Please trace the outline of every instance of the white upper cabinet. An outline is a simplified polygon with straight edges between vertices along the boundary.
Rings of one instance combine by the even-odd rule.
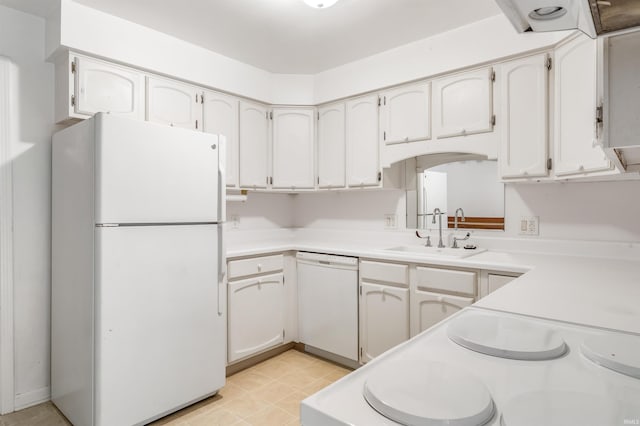
[[[553,136],[554,140],[554,172],[557,177],[580,177],[590,173],[610,170],[612,166],[598,141],[597,104],[597,42],[585,36],[579,37],[557,48],[555,53],[554,112]]]
[[[239,173],[240,187],[245,188],[266,188],[268,184],[269,174],[268,166],[269,162],[269,123],[268,110],[266,106],[260,104],[244,101],[240,101],[239,112],[240,117],[239,138],[239,142],[240,168]]]
[[[426,82],[402,87],[385,92],[381,94],[382,100],[381,110],[382,140],[386,145],[426,140],[431,138],[431,82]]]
[[[381,181],[381,173],[379,167],[379,143],[378,132],[379,128],[378,113],[379,98],[376,94],[350,100],[346,104],[347,153],[347,182],[349,187],[377,186]]]
[[[318,186],[321,188],[343,188],[346,184],[345,170],[346,162],[346,138],[345,115],[345,103],[341,103],[318,108],[318,146],[317,150],[318,178]]]
[[[55,109],[55,116],[56,122],[63,122],[71,118],[87,118],[99,112],[107,112],[126,116],[135,119],[144,120],[144,75],[138,71],[90,58],[70,54],[60,56],[56,63],[56,76],[55,88],[56,92]]]
[[[202,131],[202,100],[201,96],[202,90],[196,87],[175,81],[153,77],[147,77],[147,91],[146,95],[147,101],[146,120],[153,122],[165,124],[172,126]]]
[[[273,134],[272,163],[273,176],[272,189],[313,189],[315,182],[314,160],[315,108],[274,108],[272,112],[273,116]]]
[[[226,139],[226,186],[232,188],[237,188],[239,185],[239,145],[238,141],[239,123],[239,102],[237,98],[210,91],[204,91],[203,116],[203,126],[205,132],[224,135]]]
[[[501,120],[500,171],[502,179],[537,177],[548,176],[548,79],[550,62],[547,53],[529,57],[508,62],[501,65],[500,81],[501,87],[500,116]]]
[[[484,68],[476,70],[438,79],[433,82],[434,100],[434,130],[436,138],[443,138],[484,133],[493,131],[493,68]]]

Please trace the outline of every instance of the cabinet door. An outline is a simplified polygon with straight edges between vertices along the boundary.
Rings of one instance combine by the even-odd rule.
[[[283,281],[283,273],[271,275],[228,283],[228,362],[232,362],[260,352],[283,342],[285,296]]]
[[[147,77],[147,104],[146,117],[147,121],[170,125],[170,126],[179,127],[196,130],[202,130],[202,107],[200,95],[200,90],[192,86],[174,81],[152,77]]]
[[[209,91],[205,91],[204,95],[203,110],[203,126],[205,132],[224,135],[226,139],[226,187],[237,188],[239,185],[239,149],[238,136],[239,118],[238,114],[239,106],[239,102],[237,98]]]
[[[313,189],[315,182],[314,160],[315,108],[290,109],[286,108],[273,108],[273,178],[272,187],[280,189]]]
[[[318,113],[318,184],[320,188],[343,188],[346,184],[345,176],[346,172],[346,152],[345,103],[343,103],[333,105],[319,108]]]
[[[363,281],[361,285],[360,304],[360,342],[361,352],[360,363],[366,363],[387,350],[409,339],[409,289],[369,283]]]
[[[266,188],[268,176],[269,132],[268,110],[265,106],[258,104],[242,101],[240,101],[240,126],[239,128],[240,186],[244,188]]]
[[[548,55],[541,54],[534,56],[509,62],[502,65],[501,80],[501,112],[500,116],[502,121],[500,157],[500,171],[502,178],[516,178],[539,177],[547,176],[548,144]]]
[[[465,307],[470,306],[473,302],[472,298],[463,297],[427,292],[418,289],[412,296],[411,308],[412,324],[412,337],[427,329]]]
[[[433,82],[434,98],[434,122],[435,134],[437,138],[442,138],[468,135],[493,131],[493,71],[490,67],[439,79]]]
[[[399,143],[411,142],[430,139],[431,135],[431,82],[417,84],[388,91],[382,94],[382,107],[381,114],[383,131],[382,138],[384,143],[388,145]]]
[[[583,175],[592,172],[611,170],[611,165],[598,141],[596,117],[597,97],[597,42],[585,36],[581,36],[576,39],[557,48],[555,55],[555,76],[554,151],[554,171],[556,176]]]
[[[379,99],[377,95],[373,95],[351,100],[346,103],[347,152],[347,183],[351,187],[377,186],[381,181],[381,174],[379,168],[378,118],[378,105]]]
[[[75,92],[74,113],[90,116],[98,112],[108,112],[142,120],[144,119],[144,107],[143,103],[144,89],[144,78],[142,74],[136,71],[88,58],[75,57]]]

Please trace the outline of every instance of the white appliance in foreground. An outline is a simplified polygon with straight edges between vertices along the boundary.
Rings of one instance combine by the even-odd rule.
[[[303,252],[297,252],[297,259],[299,339],[307,346],[307,350],[313,353],[315,348],[320,350],[319,354],[332,358],[336,361],[356,367],[358,359],[358,259],[353,257]],[[334,358],[331,354],[339,356]]]
[[[144,424],[217,392],[225,384],[225,324],[223,315],[225,262],[222,241],[222,225],[225,215],[223,158],[224,142],[221,137],[104,114],[98,115],[57,133],[53,137],[52,172],[52,347],[51,381],[53,402],[75,426],[120,426]]]
[[[434,326],[407,342],[392,349],[335,383],[301,402],[301,421],[305,426],[374,425],[545,426],[561,426],[572,425],[597,426],[640,425],[640,336],[606,330],[479,309],[470,307],[465,309]]]

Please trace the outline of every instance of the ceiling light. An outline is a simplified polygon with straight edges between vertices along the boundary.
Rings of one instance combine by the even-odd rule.
[[[334,5],[339,0],[304,0],[304,1],[308,6],[319,9],[325,9],[330,7]]]
[[[548,7],[543,7],[536,9],[529,13],[529,18],[537,20],[549,20],[558,18],[565,15],[567,11],[564,7],[558,6],[552,6]]]

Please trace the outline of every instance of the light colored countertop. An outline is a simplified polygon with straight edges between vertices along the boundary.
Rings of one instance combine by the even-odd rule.
[[[339,238],[330,232],[317,233],[309,232],[288,232],[249,242],[238,239],[228,246],[227,257],[231,258],[289,251],[307,251],[352,256],[361,258],[484,270],[524,273],[520,277],[475,303],[477,307],[617,330],[640,334],[640,245],[633,243],[606,243],[551,241],[520,241],[495,238],[474,241],[481,247],[489,247],[487,251],[462,259],[446,258],[385,250],[403,243],[417,245],[417,239],[388,234],[384,240],[373,238],[365,240],[356,236],[348,238],[342,233]]]

